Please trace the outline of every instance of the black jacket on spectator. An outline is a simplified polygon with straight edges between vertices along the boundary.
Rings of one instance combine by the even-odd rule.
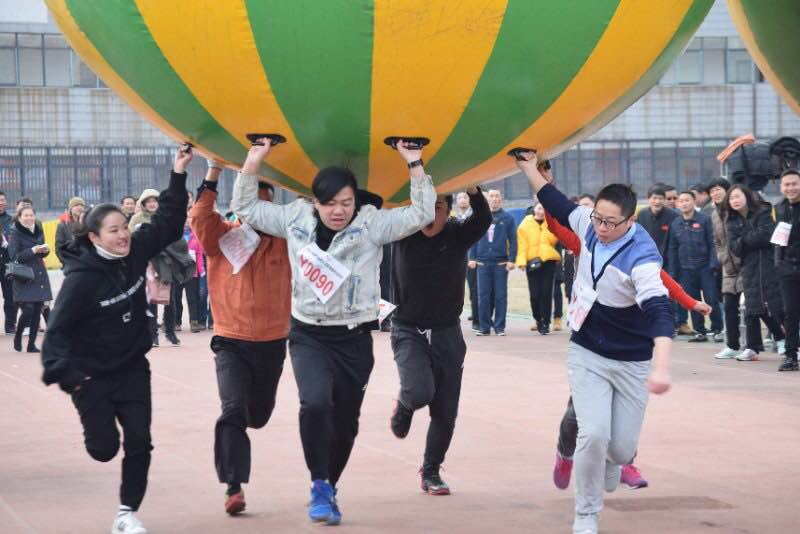
[[[37,254],[32,251],[32,247],[46,243],[41,225],[35,224],[33,232],[24,227],[18,220],[13,226],[10,235],[8,252],[10,260],[32,267],[35,278],[30,281],[21,281],[14,279],[13,284],[14,302],[45,302],[53,299],[48,273],[43,258],[49,254]]]
[[[656,244],[661,256],[665,259],[667,255],[668,241],[670,225],[675,218],[679,216],[678,212],[666,206],[655,216],[648,206],[639,211],[637,221],[648,233]]]
[[[747,316],[760,315],[770,315],[777,318],[783,315],[782,295],[773,261],[773,246],[770,241],[775,225],[772,219],[771,211],[767,205],[759,207],[758,211],[749,211],[745,219],[737,211],[730,210],[726,226],[728,235],[730,252],[741,258],[745,303],[745,312]]]
[[[70,219],[71,220],[59,222],[56,230],[55,243],[55,252],[59,260],[63,264],[64,262],[61,253],[62,250],[73,241],[75,227],[76,223]]]
[[[65,278],[49,320],[47,335],[42,349],[43,381],[47,384],[57,383],[66,391],[70,391],[85,378],[114,373],[140,362],[151,347],[152,338],[149,332],[145,291],[145,273],[148,262],[168,245],[181,238],[186,217],[186,174],[172,174],[168,189],[160,193],[159,207],[151,222],[144,224],[132,235],[129,255],[122,259],[107,260],[98,255],[95,247],[84,238],[73,241],[63,251]]]
[[[775,246],[775,257],[776,265],[780,266],[784,262],[795,268],[800,266],[800,203],[792,204],[785,199],[775,207],[776,222],[785,222],[792,225],[787,248]]]

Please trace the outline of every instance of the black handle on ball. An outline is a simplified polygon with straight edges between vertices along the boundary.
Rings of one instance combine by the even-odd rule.
[[[521,155],[525,152],[536,152],[536,150],[522,147],[515,147],[508,151],[506,155],[513,157],[518,161],[526,161],[526,159]]]
[[[394,149],[397,149],[397,143],[402,140],[409,144],[408,148],[412,150],[418,150],[430,143],[430,139],[425,137],[413,137],[393,136],[384,138],[384,143]]]
[[[270,139],[270,145],[273,146],[286,142],[286,138],[282,135],[274,133],[250,133],[245,136],[250,141],[252,146],[263,146],[263,143],[257,141],[262,138],[266,138]]]

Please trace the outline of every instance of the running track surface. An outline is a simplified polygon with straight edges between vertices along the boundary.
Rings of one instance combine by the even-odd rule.
[[[361,432],[338,492],[344,520],[337,533],[570,533],[573,503],[572,484],[566,492],[555,489],[551,480],[557,428],[569,394],[565,368],[566,332],[543,336],[527,331],[528,322],[512,321],[506,338],[479,338],[465,332],[468,348],[459,418],[443,475],[454,491],[450,497],[431,497],[420,492],[418,475],[428,418],[426,410],[417,411],[409,438],[397,441],[387,424],[399,384],[387,334],[374,334],[376,363],[362,411]],[[769,352],[761,362],[715,361],[712,355],[721,345],[678,342],[673,357],[673,391],[650,399],[637,462],[651,487],[634,491],[621,488],[607,498],[600,529],[606,533],[797,533],[797,492],[800,487],[800,373],[777,373],[778,356]],[[155,445],[148,492],[139,515],[151,533],[287,533],[320,532],[307,521],[305,506],[309,484],[298,433],[296,388],[288,360],[279,388],[277,408],[266,428],[250,432],[253,445],[252,482],[245,486],[248,511],[233,519],[223,513],[223,486],[217,482],[213,466],[213,429],[219,406],[209,333],[181,333],[181,348],[165,347],[150,352],[154,404],[153,433]],[[116,509],[121,454],[107,465],[92,461],[84,451],[78,417],[67,396],[54,387],[43,387],[38,356],[14,353],[7,335],[0,347],[0,523],[1,533],[108,533]]]

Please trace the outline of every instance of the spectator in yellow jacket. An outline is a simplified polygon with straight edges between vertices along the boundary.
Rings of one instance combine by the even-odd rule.
[[[552,299],[555,270],[560,259],[560,253],[556,250],[557,238],[548,228],[545,218],[545,210],[541,204],[536,204],[532,215],[527,215],[520,224],[517,230],[518,250],[516,264],[519,268],[526,271],[533,317],[535,322],[531,329],[536,330],[543,335],[548,334],[550,330],[550,320],[552,309]]]

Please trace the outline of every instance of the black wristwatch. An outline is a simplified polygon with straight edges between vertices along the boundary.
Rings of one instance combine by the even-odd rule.
[[[422,159],[418,159],[407,164],[409,169],[413,169],[414,167],[421,166],[423,165],[423,161]]]

